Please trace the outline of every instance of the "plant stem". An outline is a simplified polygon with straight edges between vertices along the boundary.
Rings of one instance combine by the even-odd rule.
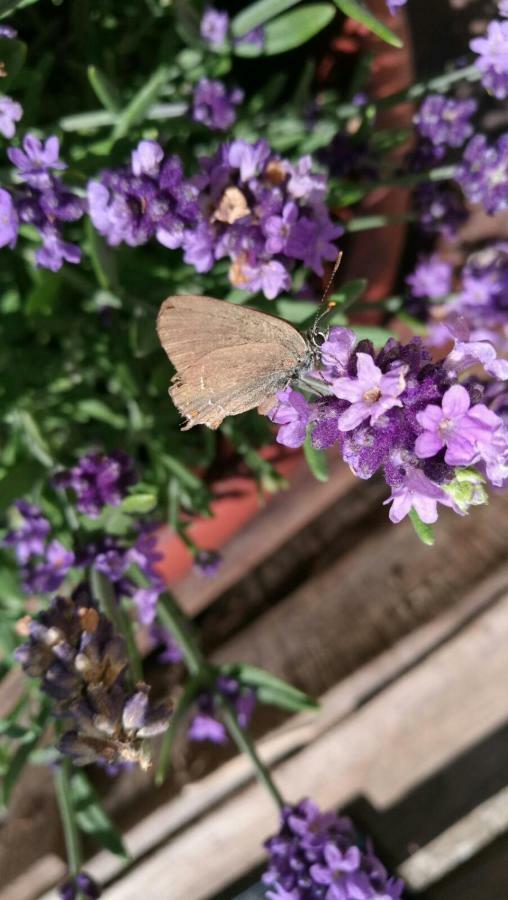
[[[457,69],[422,82],[418,83],[380,99],[377,103],[378,108],[389,106],[408,100],[414,100],[419,98],[429,92],[434,92],[443,93],[458,82],[465,80],[472,82],[480,80],[481,74],[475,63],[466,67]]]
[[[200,675],[207,666],[206,662],[191,632],[190,625],[186,617],[182,612],[173,597],[169,594],[164,594],[158,601],[158,619],[161,625],[170,631],[180,646],[183,653],[186,665],[191,675]]]
[[[143,680],[143,673],[141,661],[129,617],[116,598],[112,585],[104,575],[93,567],[91,573],[91,581],[92,591],[99,603],[104,613],[110,620],[116,629],[123,637],[125,641],[131,677],[134,684]]]
[[[82,861],[82,855],[80,835],[71,798],[71,785],[70,781],[71,765],[69,759],[65,759],[55,768],[54,777],[55,789],[65,840],[69,872],[71,876],[77,875],[81,869]]]
[[[168,628],[181,647],[189,673],[195,678],[202,676],[205,685],[211,670],[197,645],[186,617],[169,593],[159,599],[158,610],[158,620],[162,626]],[[268,769],[260,758],[254,744],[244,730],[239,726],[234,709],[221,693],[216,692],[215,698],[221,709],[222,716],[227,729],[239,750],[248,756],[254,768],[258,780],[266,787],[279,809],[283,806],[284,801],[272,779]],[[165,735],[156,777],[157,783],[162,783],[174,735],[174,729]]]
[[[283,798],[272,778],[268,768],[265,765],[259,756],[255,745],[251,740],[248,734],[242,729],[238,723],[235,711],[229,702],[221,696],[220,703],[224,722],[232,738],[235,742],[239,750],[245,754],[250,760],[255,770],[256,776],[258,780],[268,791],[272,797],[278,809],[282,809],[284,802]]]

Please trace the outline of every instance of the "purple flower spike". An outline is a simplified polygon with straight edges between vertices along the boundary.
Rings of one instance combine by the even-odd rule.
[[[201,20],[200,29],[201,37],[213,48],[221,47],[225,42],[227,37],[229,26],[229,17],[226,12],[222,12],[212,7],[207,7]]]
[[[503,134],[495,144],[489,145],[484,135],[477,134],[470,140],[465,149],[462,161],[457,168],[456,179],[461,186],[470,202],[480,204],[485,208],[486,212],[492,215],[508,207],[508,134]]]
[[[436,146],[460,147],[472,134],[473,130],[470,120],[477,108],[475,100],[456,100],[440,94],[426,96],[413,120],[420,134]]]
[[[206,577],[214,577],[218,572],[222,563],[222,557],[218,552],[211,550],[199,550],[196,554],[194,560],[194,569],[200,574]]]
[[[50,170],[62,170],[66,168],[66,164],[59,159],[59,139],[55,136],[48,137],[45,142],[41,142],[38,138],[31,134],[27,134],[23,141],[23,150],[16,148],[8,148],[7,154],[11,162],[17,167],[20,178],[31,186],[43,189],[50,185]]]
[[[99,886],[91,876],[86,871],[81,871],[75,876],[69,879],[59,887],[58,892],[60,900],[77,900],[78,896],[82,900],[97,900],[101,897],[102,892]]]
[[[194,121],[199,122],[215,130],[226,130],[232,126],[236,118],[235,106],[243,100],[243,91],[238,89],[229,92],[222,82],[205,78],[200,80],[194,89],[193,100],[193,109],[192,116]]]
[[[375,423],[382,415],[395,406],[402,406],[400,395],[406,387],[405,375],[406,367],[400,366],[385,374],[375,364],[371,356],[365,353],[357,353],[357,378],[343,377],[334,380],[332,385],[334,393],[339,399],[348,400],[352,405],[338,418],[339,431],[347,432],[355,428],[365,420],[369,420],[371,424]]]
[[[454,385],[444,393],[441,407],[431,403],[415,417],[424,431],[415,442],[415,451],[418,457],[424,459],[434,456],[446,445],[445,461],[452,466],[470,465],[478,457],[478,442],[485,443],[502,423],[498,416],[481,403],[471,407],[471,401],[467,390],[461,385]]]
[[[305,441],[307,428],[311,414],[311,408],[301,393],[288,388],[277,394],[278,404],[267,414],[271,421],[282,426],[279,430],[277,436],[277,442],[289,447],[294,448],[302,446]]]
[[[10,39],[15,39],[18,33],[16,29],[6,24],[2,24],[0,27],[0,37]]]
[[[16,131],[16,123],[22,119],[23,111],[21,105],[8,96],[0,97],[0,132],[5,138],[10,139],[13,137]]]
[[[326,339],[321,346],[320,350],[321,360],[323,368],[322,373],[326,381],[332,381],[340,376],[345,375],[349,362],[352,353],[357,341],[356,335],[349,329],[341,327],[333,327],[330,330]]]
[[[10,193],[4,189],[0,187],[0,247],[8,246],[11,250],[16,245],[19,225],[16,210]]]
[[[505,99],[508,95],[508,22],[495,20],[489,23],[486,34],[482,37],[475,38],[470,43],[471,50],[478,54],[476,65],[482,74],[482,83],[488,92],[492,93],[497,99]]]
[[[133,174],[137,176],[145,175],[156,177],[159,173],[160,165],[164,156],[164,152],[161,146],[157,142],[149,140],[142,140],[131,154],[131,162]]]
[[[413,273],[406,278],[406,282],[410,286],[411,292],[414,297],[425,297],[433,299],[438,299],[450,293],[453,269],[451,265],[435,254],[427,259],[420,259]]]

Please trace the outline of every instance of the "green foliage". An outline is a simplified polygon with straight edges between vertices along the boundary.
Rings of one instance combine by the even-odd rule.
[[[392,46],[399,48],[403,46],[402,42],[398,36],[374,15],[361,0],[334,0],[337,7],[347,16],[359,22],[374,33],[383,40]]]
[[[433,546],[435,542],[435,533],[432,525],[427,524],[422,521],[416,510],[412,508],[409,514],[409,517],[416,534],[421,541],[428,546]]]

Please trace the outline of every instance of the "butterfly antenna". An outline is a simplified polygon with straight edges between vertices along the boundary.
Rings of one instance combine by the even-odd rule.
[[[336,275],[341,263],[343,255],[343,251],[339,251],[331,273],[320,301],[320,305],[321,307],[316,316],[311,330],[313,334],[315,334],[319,323],[324,316],[337,305],[335,301],[327,301],[335,280]]]

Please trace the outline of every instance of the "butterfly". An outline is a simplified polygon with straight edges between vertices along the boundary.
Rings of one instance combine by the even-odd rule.
[[[186,419],[183,431],[200,424],[216,430],[225,418],[258,407],[260,412],[266,412],[275,405],[277,393],[299,378],[315,364],[319,347],[317,325],[323,313],[317,316],[307,337],[283,319],[246,307],[205,296],[189,295],[169,296],[161,306],[157,320],[157,333],[162,346],[175,369],[169,392],[174,404]],[[324,296],[326,296],[340,261],[339,256]],[[324,311],[335,305],[331,302]]]

